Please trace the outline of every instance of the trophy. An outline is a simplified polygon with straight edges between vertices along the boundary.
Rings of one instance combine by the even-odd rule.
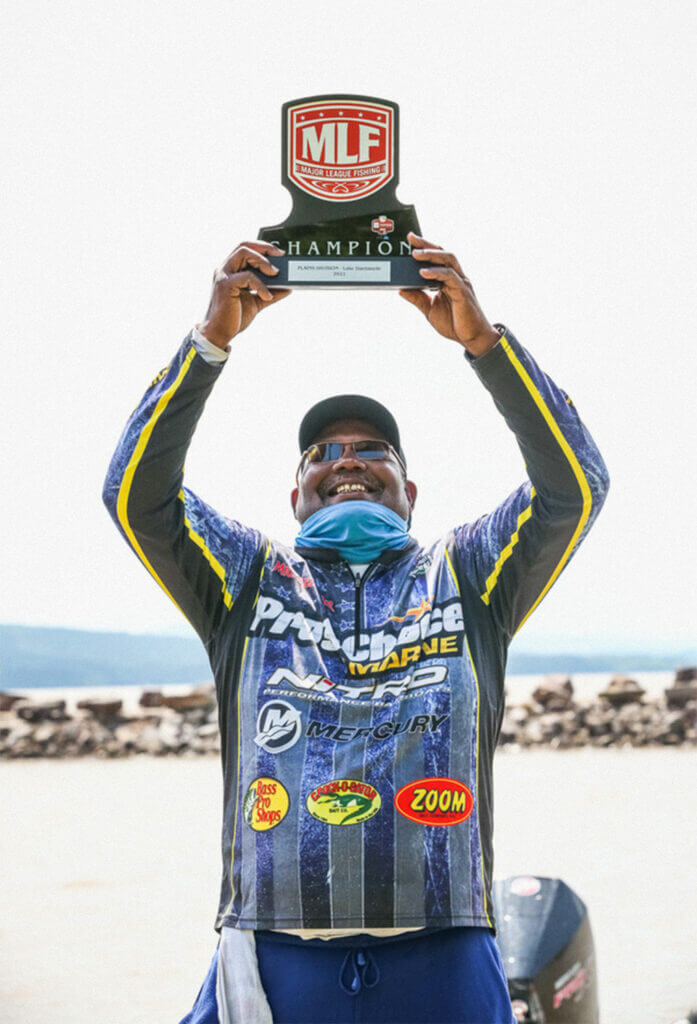
[[[419,268],[430,264],[412,259],[407,232],[421,233],[414,206],[400,203],[395,194],[399,179],[399,109],[396,103],[383,99],[341,93],[302,98],[284,103],[282,109],[282,182],[291,194],[293,205],[290,215],[281,225],[260,228],[259,239],[280,246],[287,255],[272,258],[280,273],[273,278],[273,286],[380,288],[435,287],[419,275]]]

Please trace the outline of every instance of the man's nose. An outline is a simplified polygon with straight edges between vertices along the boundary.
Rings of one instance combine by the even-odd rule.
[[[348,468],[359,467],[366,468],[365,463],[357,454],[351,444],[346,444],[343,448],[342,452],[339,458],[334,461],[333,468],[341,467]]]

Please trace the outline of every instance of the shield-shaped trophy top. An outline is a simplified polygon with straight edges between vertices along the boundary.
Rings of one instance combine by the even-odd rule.
[[[395,176],[395,106],[369,99],[327,97],[293,103],[286,108],[286,130],[287,176],[303,192],[330,202],[349,202],[365,198],[379,190]]]

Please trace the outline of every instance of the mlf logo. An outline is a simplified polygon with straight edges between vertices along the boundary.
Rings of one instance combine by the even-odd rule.
[[[265,703],[259,713],[257,720],[257,734],[254,741],[257,745],[273,754],[277,754],[288,749],[295,744],[301,734],[302,728],[300,713],[286,701],[278,699]]]
[[[380,103],[338,99],[312,102],[288,107],[288,177],[304,192],[329,201],[352,201],[366,197],[384,186],[394,176],[394,120],[392,107]]]
[[[376,233],[384,237],[392,233],[394,230],[395,225],[393,220],[384,215],[379,216],[371,221],[371,230]]]

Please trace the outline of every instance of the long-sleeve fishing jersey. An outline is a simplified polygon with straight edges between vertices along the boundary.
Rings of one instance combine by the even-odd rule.
[[[103,498],[122,533],[151,574],[189,620],[206,646],[217,688],[224,779],[223,876],[216,927],[328,929],[473,925],[492,927],[492,760],[503,714],[505,665],[509,642],[564,569],[598,513],[608,486],[608,471],[571,402],[507,330],[497,345],[470,364],[514,433],[530,477],[492,513],[453,530],[426,548],[411,540],[404,549],[385,551],[358,579],[336,551],[293,550],[219,514],[181,484],[185,454],[207,398],[222,368],[205,362],[189,335],[168,367],[156,377],[127,424],[109,468]]]

